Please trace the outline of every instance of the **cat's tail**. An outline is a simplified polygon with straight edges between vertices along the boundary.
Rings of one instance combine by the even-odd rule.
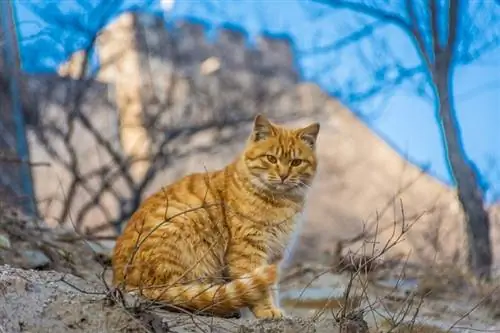
[[[207,312],[218,315],[226,315],[248,306],[262,298],[265,294],[270,286],[276,283],[277,277],[277,268],[275,264],[272,265],[266,265],[256,268],[254,271],[239,278],[223,284],[192,283],[171,287],[158,287],[144,288],[141,292],[143,296],[160,302],[164,302],[172,306],[193,311]]]

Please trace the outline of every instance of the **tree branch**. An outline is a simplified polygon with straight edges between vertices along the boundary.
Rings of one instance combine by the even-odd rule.
[[[416,41],[418,48],[418,50],[422,58],[425,62],[428,68],[432,70],[433,66],[432,62],[432,58],[427,47],[426,46],[424,37],[421,32],[419,28],[418,18],[416,14],[411,0],[406,0],[406,6],[409,18],[411,23],[410,27],[408,31]]]
[[[324,46],[320,46],[305,50],[296,50],[302,56],[307,56],[316,54],[329,52],[336,51],[347,46],[355,43],[369,36],[375,32],[375,30],[387,25],[387,23],[383,21],[376,21],[344,37],[337,40],[333,43],[329,45]]]
[[[401,68],[399,71],[398,76],[391,80],[385,81],[384,84],[378,85],[374,85],[370,88],[366,90],[352,93],[348,94],[345,98],[351,101],[359,101],[368,99],[373,97],[379,94],[383,91],[390,88],[397,86],[419,73],[425,73],[426,69],[425,67],[419,65],[411,68]]]
[[[448,24],[448,33],[447,44],[452,52],[456,50],[457,35],[458,29],[458,15],[459,7],[458,0],[451,0],[449,1]]]
[[[361,13],[394,25],[400,28],[410,36],[415,45],[417,50],[426,66],[428,71],[432,71],[433,66],[425,45],[425,41],[418,28],[418,21],[411,5],[411,1],[406,0],[408,13],[410,17],[410,23],[409,23],[401,17],[377,8],[366,5],[361,3],[342,0],[316,0],[316,1],[330,6],[333,8],[342,8],[351,10],[355,12]]]
[[[386,12],[377,8],[366,5],[361,3],[355,2],[351,2],[343,0],[315,0],[316,2],[323,3],[331,7],[336,8],[342,8],[351,10],[357,12],[362,13],[371,17],[386,21],[390,23],[400,27],[407,31],[411,31],[411,25],[399,16]]]
[[[430,14],[430,24],[432,37],[431,41],[433,50],[433,58],[435,59],[436,55],[441,51],[441,48],[439,34],[439,20],[438,5],[437,0],[429,0],[430,2],[429,8]]]
[[[481,55],[486,53],[492,49],[499,46],[500,44],[500,34],[496,36],[491,40],[488,40],[481,44],[480,46],[476,47],[472,50],[469,49],[467,53],[462,54],[458,55],[461,57],[458,60],[463,64],[467,64],[479,58]]]

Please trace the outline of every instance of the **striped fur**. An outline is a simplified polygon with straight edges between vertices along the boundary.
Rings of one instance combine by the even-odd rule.
[[[259,114],[255,119],[254,128],[244,151],[231,163],[222,169],[211,172],[191,174],[174,182],[146,199],[132,216],[117,241],[113,255],[113,283],[129,290],[139,288],[145,297],[196,310],[207,310],[218,315],[225,315],[247,306],[257,318],[277,318],[283,315],[270,288],[277,282],[276,265],[281,261],[288,242],[295,228],[297,218],[302,212],[306,195],[316,172],[317,164],[314,147],[320,124],[292,129],[274,124]]]
[[[142,290],[142,295],[154,300],[160,301],[164,301],[173,306],[187,310],[209,312],[217,315],[224,316],[232,312],[235,312],[244,307],[248,307],[259,300],[264,297],[270,285],[277,281],[277,269],[276,265],[266,265],[259,267],[249,274],[238,279],[235,279],[226,283],[217,284],[201,283],[196,282],[179,286],[154,288]]]

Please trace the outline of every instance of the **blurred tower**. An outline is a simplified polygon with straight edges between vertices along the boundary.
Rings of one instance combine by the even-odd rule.
[[[125,154],[134,161],[130,167],[133,178],[139,181],[146,173],[150,164],[150,140],[143,116],[144,106],[142,92],[143,77],[140,65],[140,52],[136,35],[137,27],[137,16],[132,13],[125,13],[120,16],[112,23],[105,28],[98,40],[99,55],[101,67],[101,76],[106,78],[108,82],[114,85],[115,99],[118,108],[120,141]]]
[[[141,72],[139,43],[136,33],[138,28],[137,15],[128,11],[118,17],[101,31],[97,41],[97,45],[99,57],[99,68],[95,78],[99,81],[110,84],[116,101],[119,118],[119,135],[121,144],[125,155],[134,161],[130,167],[133,178],[137,180],[143,178],[149,167],[150,139],[144,124],[143,113],[144,109],[142,84],[144,79]],[[69,60],[58,68],[58,75],[66,77],[70,77],[77,80],[81,79],[80,74],[87,55],[83,49],[74,53]]]
[[[2,52],[0,56],[0,108],[0,200],[8,203],[17,205],[28,213],[35,213],[34,196],[29,158],[29,153],[22,107],[20,63],[18,43],[13,4],[10,0],[0,1],[0,36],[4,37],[0,42]]]

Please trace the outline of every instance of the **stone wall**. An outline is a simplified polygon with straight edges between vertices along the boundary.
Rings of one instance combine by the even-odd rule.
[[[242,70],[260,74],[266,77],[273,77],[289,83],[297,82],[298,77],[294,63],[293,51],[289,40],[283,37],[279,38],[274,38],[270,36],[262,36],[258,37],[255,45],[249,46],[246,34],[234,26],[223,26],[217,29],[214,40],[210,41],[206,38],[207,32],[203,25],[186,21],[177,21],[167,27],[161,17],[139,13],[137,17],[138,30],[138,40],[141,41],[140,48],[149,55],[151,61],[155,60],[170,65],[165,67],[164,72],[173,66],[183,74],[192,75],[197,73],[204,62],[213,57],[218,59],[221,68],[236,71]]]

